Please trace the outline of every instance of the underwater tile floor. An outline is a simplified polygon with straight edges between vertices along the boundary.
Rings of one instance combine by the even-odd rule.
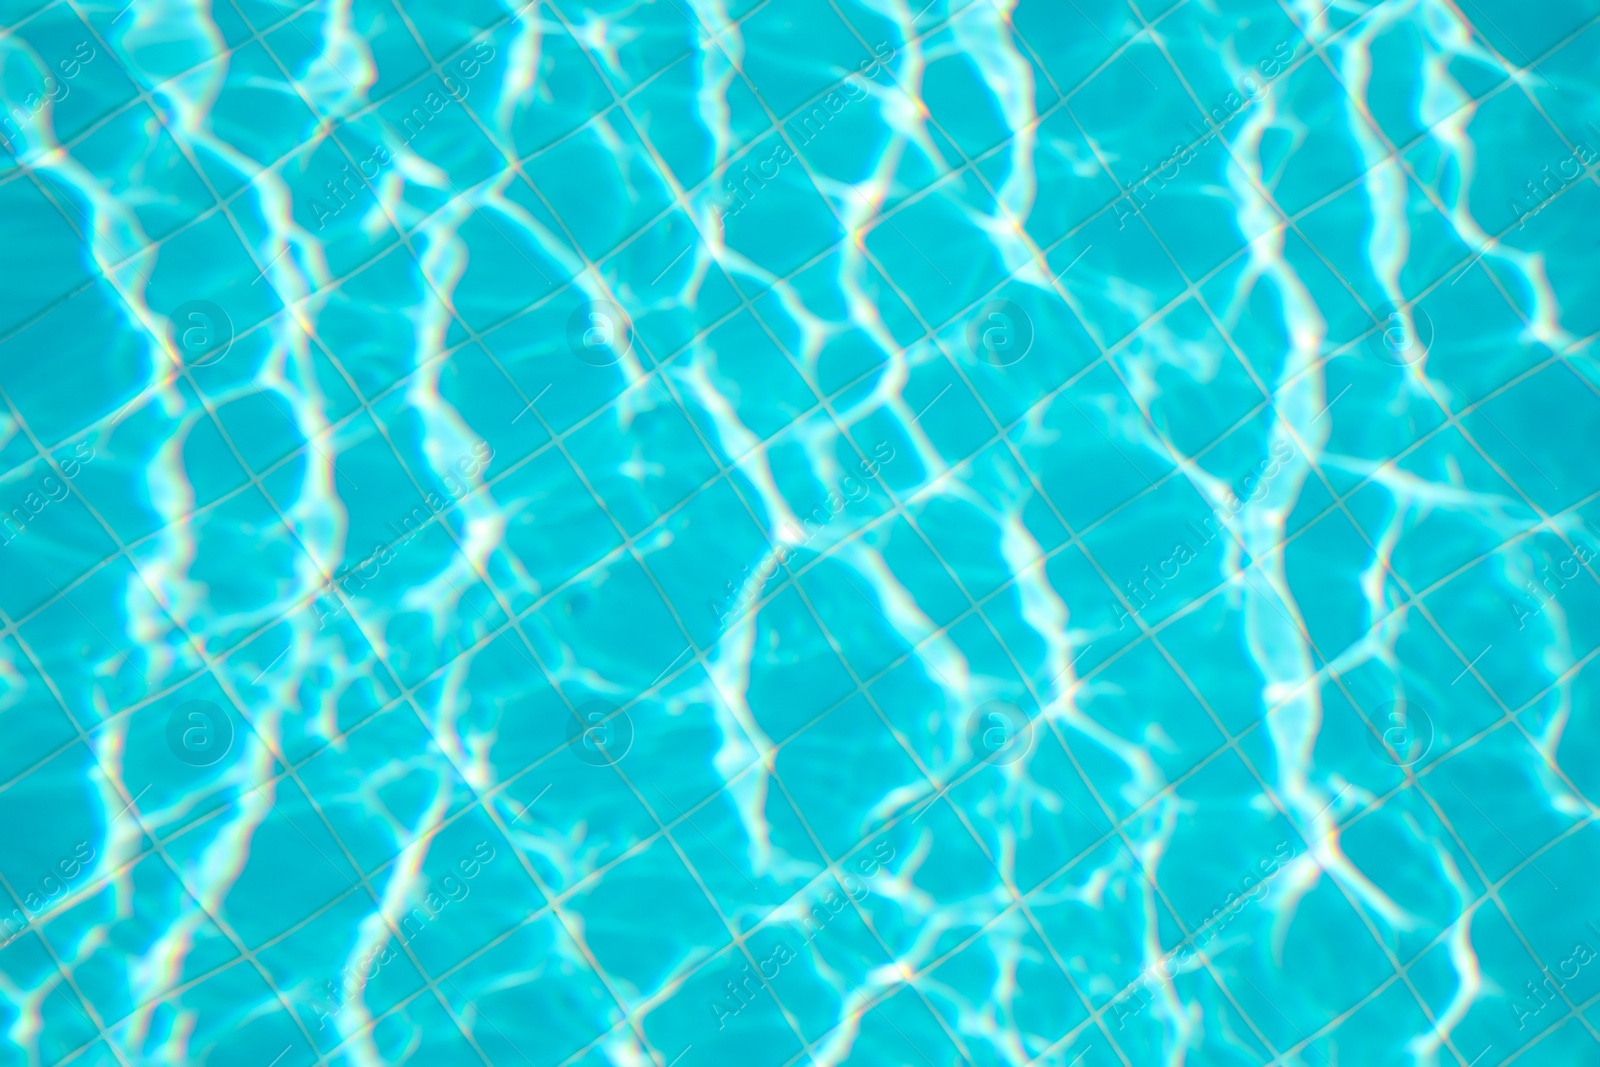
[[[1600,463],[1600,0],[628,0],[0,0],[0,1064],[633,1066],[1600,1065],[1600,807]]]

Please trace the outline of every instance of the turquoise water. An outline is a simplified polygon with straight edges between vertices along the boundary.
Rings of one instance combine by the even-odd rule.
[[[1207,0],[677,0],[589,5],[467,0],[0,0],[0,857],[0,1063],[426,1066],[1600,1064],[1600,808],[1599,369],[1600,3]]]

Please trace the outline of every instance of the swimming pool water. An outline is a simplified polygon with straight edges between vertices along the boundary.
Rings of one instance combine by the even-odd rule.
[[[0,0],[0,1058],[1,1063],[434,1066],[1600,1064],[1599,828],[1600,466],[1599,282],[1600,4],[1493,0],[601,0]]]

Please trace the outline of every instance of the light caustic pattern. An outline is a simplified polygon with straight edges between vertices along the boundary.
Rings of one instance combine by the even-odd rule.
[[[3,1063],[234,1064],[1585,1064],[1600,1061],[1596,807],[1600,377],[1593,366],[1600,5],[1578,2],[681,0],[641,3],[372,0],[8,0],[0,9],[0,264],[0,826],[0,1019]]]

